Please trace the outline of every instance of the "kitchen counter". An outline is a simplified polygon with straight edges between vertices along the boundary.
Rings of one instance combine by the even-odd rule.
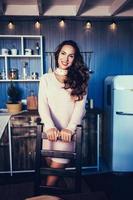
[[[7,126],[11,116],[11,114],[7,113],[2,113],[1,111],[0,116],[0,140],[2,136],[6,127]]]

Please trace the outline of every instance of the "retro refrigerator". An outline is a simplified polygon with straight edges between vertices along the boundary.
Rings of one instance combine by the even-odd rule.
[[[112,76],[108,77],[105,79],[104,90],[104,98],[105,120],[105,130],[103,143],[104,147],[104,157],[107,164],[107,165],[111,171],[122,172],[132,172],[133,170],[133,75],[120,75],[116,76]]]

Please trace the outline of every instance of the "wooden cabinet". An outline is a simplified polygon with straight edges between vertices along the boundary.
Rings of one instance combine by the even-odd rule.
[[[82,157],[83,173],[87,174],[93,172],[99,171],[101,167],[100,164],[100,159],[102,155],[101,151],[102,147],[102,127],[103,115],[101,110],[97,109],[87,109],[87,111],[82,123],[83,123],[83,138],[82,153]]]
[[[0,173],[7,173],[14,174],[12,173],[34,172],[35,168],[35,160],[36,140],[36,135],[37,125],[38,119],[40,122],[39,114],[35,111],[26,111],[20,114],[14,115],[13,115],[10,120],[10,129],[7,127],[0,141],[0,155],[1,159],[0,166]]]
[[[5,173],[9,172],[10,174],[10,161],[9,146],[9,139],[8,128],[8,124],[3,134],[0,138],[0,173]]]
[[[34,170],[35,158],[36,142],[36,138],[37,122],[39,118],[37,112],[28,112],[28,111],[21,114],[14,116],[12,116],[11,121],[11,131],[12,149],[12,159],[13,163],[12,167],[14,172],[19,171],[23,171]]]

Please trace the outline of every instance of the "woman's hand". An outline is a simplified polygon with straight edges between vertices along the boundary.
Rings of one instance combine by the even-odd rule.
[[[66,142],[70,142],[72,137],[72,131],[71,131],[67,129],[62,129],[59,134],[62,141]]]
[[[59,131],[55,128],[51,128],[46,131],[46,132],[48,140],[53,141],[57,141],[57,139],[59,135]]]

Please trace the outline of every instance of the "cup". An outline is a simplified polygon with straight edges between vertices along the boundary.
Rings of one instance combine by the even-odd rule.
[[[2,48],[1,51],[2,55],[8,55],[9,54],[9,50],[5,48]]]
[[[25,49],[25,55],[31,55],[32,54],[32,50],[30,49]]]

